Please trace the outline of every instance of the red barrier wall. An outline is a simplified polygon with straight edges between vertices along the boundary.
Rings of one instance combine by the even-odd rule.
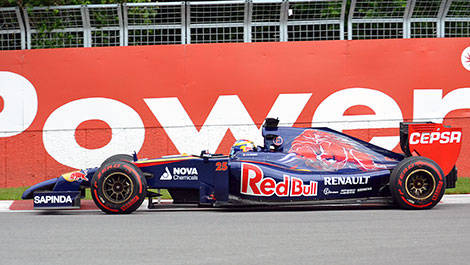
[[[461,176],[470,176],[470,110],[470,71],[465,68],[470,62],[470,38],[449,39],[420,39],[227,44],[63,49],[11,51],[0,51],[0,114],[0,187],[26,186],[56,176],[75,167],[99,165],[103,158],[115,152],[130,152],[138,149],[138,156],[151,157],[207,148],[211,151],[227,152],[235,138],[252,137],[268,114],[279,116],[286,125],[305,126],[330,125],[366,140],[372,140],[384,146],[393,146],[398,152],[398,123],[403,120],[429,119],[442,120],[447,124],[464,128],[462,152],[457,164]],[[33,107],[36,93],[37,108]]]

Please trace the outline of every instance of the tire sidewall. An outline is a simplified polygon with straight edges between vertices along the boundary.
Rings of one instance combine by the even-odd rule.
[[[91,183],[91,195],[96,205],[102,210],[107,213],[119,214],[126,213],[130,213],[136,210],[142,203],[146,196],[146,190],[147,184],[145,179],[141,170],[133,164],[125,161],[116,161],[107,163],[100,167],[93,177]],[[106,199],[103,189],[104,179],[114,173],[126,174],[130,179],[133,185],[132,192],[129,198],[122,202],[117,204]]]
[[[390,185],[392,196],[395,202],[401,207],[407,209],[429,209],[434,207],[441,199],[445,192],[445,177],[440,167],[433,160],[423,157],[408,157],[400,162],[391,174]],[[418,170],[424,170],[430,173],[433,181],[432,193],[425,199],[420,200],[413,197],[406,188],[406,182],[411,175]]]
[[[101,167],[106,164],[113,162],[120,161],[132,162],[133,161],[133,157],[131,155],[125,154],[117,154],[108,158],[104,161],[102,163],[100,167]]]

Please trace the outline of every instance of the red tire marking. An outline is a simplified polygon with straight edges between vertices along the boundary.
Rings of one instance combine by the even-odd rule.
[[[138,180],[139,184],[139,193],[142,193],[142,185],[141,180],[138,173],[131,167],[127,165],[124,165],[125,168],[130,172],[134,173]]]
[[[123,206],[121,208],[122,211],[124,211],[131,207],[133,205],[139,200],[139,196],[136,195],[133,199]]]
[[[442,177],[439,170],[433,165],[429,163],[423,161],[419,161],[414,164],[419,165],[423,165],[431,167],[438,175],[441,181],[442,179]]]
[[[409,205],[415,208],[423,208],[428,206],[432,204],[432,202],[429,203],[424,205],[416,205],[412,204],[402,196],[401,195],[402,200]]]
[[[95,198],[96,196],[96,201],[104,208],[112,212],[118,212],[118,210],[112,209],[104,205],[99,198],[97,194],[97,192],[98,191],[94,190]]]

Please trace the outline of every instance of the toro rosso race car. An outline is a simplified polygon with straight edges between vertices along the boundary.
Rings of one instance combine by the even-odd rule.
[[[265,146],[255,146],[252,142],[245,140],[236,141],[228,156],[203,152],[199,155],[187,155],[167,156],[155,159],[137,159],[137,155],[116,155],[107,159],[98,167],[67,173],[59,177],[36,184],[24,192],[22,199],[33,199],[35,209],[80,208],[80,198],[84,196],[86,188],[90,188],[92,197],[97,206],[106,213],[130,213],[139,208],[145,198],[149,198],[149,209],[157,206],[151,199],[162,195],[150,189],[167,189],[173,199],[173,204],[191,204],[216,207],[245,206],[278,206],[303,204],[318,205],[359,204],[374,205],[393,204],[405,209],[431,209],[441,200],[446,188],[454,188],[457,180],[457,171],[455,165],[461,146],[462,130],[458,128],[451,128],[435,123],[400,123],[400,144],[404,154],[396,153],[328,128],[310,128],[278,127],[279,119],[267,118],[261,130]]]

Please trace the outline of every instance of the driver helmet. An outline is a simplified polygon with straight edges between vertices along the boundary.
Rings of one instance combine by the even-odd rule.
[[[232,145],[230,153],[230,156],[232,156],[239,152],[245,152],[252,151],[256,150],[256,146],[255,146],[254,142],[248,140],[240,139],[242,140],[238,140]]]

